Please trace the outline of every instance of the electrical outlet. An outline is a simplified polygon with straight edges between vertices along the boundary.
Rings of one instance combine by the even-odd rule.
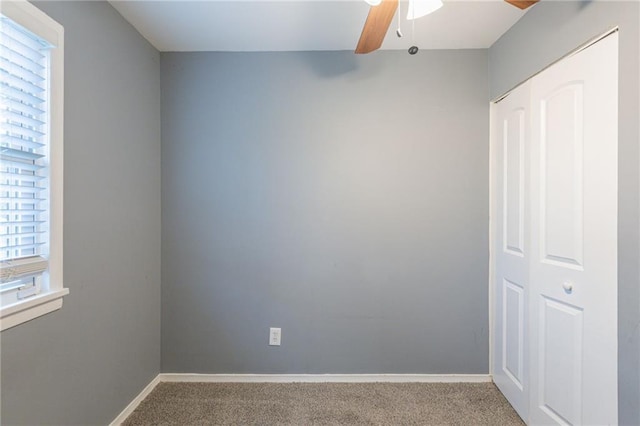
[[[281,344],[281,328],[272,328],[274,327],[270,328],[269,337],[269,345],[272,346],[280,346]]]

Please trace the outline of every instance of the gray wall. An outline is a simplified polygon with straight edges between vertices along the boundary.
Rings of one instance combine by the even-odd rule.
[[[498,96],[593,37],[598,35],[615,26],[620,28],[619,107],[619,262],[618,266],[619,280],[619,419],[621,424],[640,425],[640,324],[639,219],[639,158],[640,65],[640,2],[561,2],[547,1],[536,5],[490,49],[490,88],[492,99]]]
[[[488,373],[488,84],[486,50],[454,51],[423,51],[414,57],[401,50],[360,57],[350,52],[262,53],[162,53],[162,247],[162,372],[243,373]],[[268,326],[282,327],[282,347],[267,346]]]
[[[61,310],[2,332],[2,425],[35,424],[84,425],[108,423],[159,373],[160,365],[160,96],[159,54],[106,2],[45,2],[37,5],[65,27],[65,196],[64,239],[65,285],[70,291]]]

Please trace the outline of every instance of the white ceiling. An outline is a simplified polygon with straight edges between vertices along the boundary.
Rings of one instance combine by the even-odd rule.
[[[297,51],[320,50],[354,50],[370,7],[362,0],[234,0],[230,1],[212,0],[187,1],[179,0],[111,0],[111,4],[152,44],[160,51]],[[401,20],[403,39],[396,38],[397,17],[393,21],[381,49],[406,49],[413,44],[425,49],[487,48],[523,16],[524,12],[500,0],[444,0],[444,6],[432,14],[414,21]],[[400,4],[402,16],[406,16],[407,4],[404,0]],[[415,44],[412,40],[412,22],[415,22]]]

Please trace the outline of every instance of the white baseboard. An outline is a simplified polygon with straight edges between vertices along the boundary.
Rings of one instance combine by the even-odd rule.
[[[338,383],[370,383],[374,382],[403,383],[419,382],[424,383],[454,383],[461,382],[472,383],[491,382],[491,375],[470,375],[452,374],[448,375],[426,374],[193,374],[171,373],[163,373],[159,375],[161,382],[200,382],[223,383],[291,383],[295,382],[312,383],[321,383],[325,382]]]
[[[371,374],[205,374],[161,373],[152,380],[141,392],[113,421],[109,426],[117,426],[123,423],[124,421],[152,391],[160,382],[197,382],[220,383],[347,383],[372,383],[376,382],[393,383],[484,383],[493,381],[491,375],[487,374]]]
[[[123,423],[124,421],[138,406],[153,390],[161,381],[161,374],[157,375],[131,402],[111,423],[110,426],[117,426]]]

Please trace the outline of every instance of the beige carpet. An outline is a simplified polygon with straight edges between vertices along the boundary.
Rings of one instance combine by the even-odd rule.
[[[161,383],[154,390],[125,421],[125,425],[359,425],[523,425],[519,417],[492,383],[406,383],[402,384],[390,383],[346,384],[334,383]]]

